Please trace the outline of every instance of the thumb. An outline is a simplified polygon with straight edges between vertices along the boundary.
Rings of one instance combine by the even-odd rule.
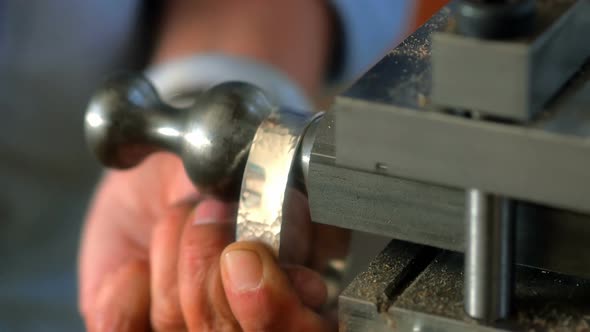
[[[227,247],[221,255],[221,275],[226,296],[231,309],[237,321],[245,332],[256,331],[331,331],[333,327],[330,323],[304,304],[300,298],[296,289],[285,272],[279,266],[273,254],[262,244],[250,242],[238,242]]]

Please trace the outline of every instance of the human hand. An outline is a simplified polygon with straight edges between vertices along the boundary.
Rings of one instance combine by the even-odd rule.
[[[226,330],[287,331],[291,330],[325,331],[335,327],[315,312],[327,297],[325,287],[318,274],[299,265],[280,266],[263,245],[252,243],[232,243],[235,206],[212,200],[203,200],[186,176],[179,159],[167,154],[157,154],[132,171],[108,173],[99,186],[85,225],[80,251],[80,308],[89,331],[189,331]],[[312,0],[292,0],[265,2],[230,0],[199,1],[175,0],[167,2],[154,61],[161,62],[196,53],[213,51],[251,58],[280,68],[312,96],[321,84],[330,52],[331,18],[325,3]],[[342,252],[339,241],[334,247],[314,237],[304,196],[293,194],[288,227],[283,233],[290,234],[296,245],[283,241],[284,247],[293,249],[281,261],[302,264],[318,269],[325,265],[331,250]],[[239,276],[250,282],[238,284]]]
[[[152,157],[132,171],[109,173],[102,182],[85,227],[80,258],[81,309],[88,331],[234,331],[329,331],[336,328],[332,322],[317,313],[326,298],[326,288],[319,274],[300,265],[280,265],[265,245],[254,243],[231,243],[233,236],[235,205],[209,199],[201,200],[186,177],[178,159],[170,155],[161,154]],[[323,252],[321,243],[314,243],[304,196],[295,191],[291,196],[292,208],[287,209],[286,218],[291,226],[290,233],[298,243],[284,259],[296,264],[308,263],[317,267],[320,263],[315,254]]]

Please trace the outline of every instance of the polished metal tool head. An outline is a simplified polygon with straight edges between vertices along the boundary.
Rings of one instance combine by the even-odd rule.
[[[191,92],[191,104],[186,107],[174,107],[163,102],[150,82],[142,76],[120,75],[109,80],[97,91],[91,100],[85,119],[85,128],[87,141],[94,153],[103,164],[108,167],[123,169],[134,167],[150,154],[157,151],[170,151],[181,157],[188,175],[201,192],[223,199],[238,199],[242,175],[249,149],[257,129],[262,121],[270,114],[274,106],[260,89],[248,83],[234,82],[223,83],[198,92]]]
[[[313,139],[303,140],[307,129],[320,115],[312,113],[310,104],[297,86],[286,77],[268,66],[230,57],[204,55],[162,65],[148,71],[146,76],[120,75],[106,82],[90,101],[85,120],[87,141],[98,159],[107,167],[124,169],[134,167],[150,154],[157,151],[167,151],[178,155],[183,161],[187,174],[201,193],[225,200],[239,201],[237,215],[236,240],[260,240],[272,248],[275,254],[279,255],[284,216],[283,209],[287,202],[290,183],[301,184],[308,164],[300,161],[310,154],[312,148],[300,146],[313,143]]]

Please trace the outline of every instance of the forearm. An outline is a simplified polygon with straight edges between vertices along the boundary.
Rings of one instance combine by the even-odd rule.
[[[312,0],[254,0],[250,1],[234,0],[171,0],[166,3],[161,31],[153,62],[161,62],[201,52],[219,52],[251,58],[274,66],[284,72],[304,88],[309,95],[315,95],[323,82],[332,50],[334,23],[330,10],[324,1]]]

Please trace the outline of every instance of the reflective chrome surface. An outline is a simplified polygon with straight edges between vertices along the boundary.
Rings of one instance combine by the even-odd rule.
[[[238,199],[243,170],[250,145],[260,122],[267,117],[275,105],[281,105],[305,112],[310,109],[310,105],[302,90],[284,74],[270,66],[247,59],[219,54],[201,54],[150,68],[146,73],[147,79],[138,75],[120,75],[106,82],[94,95],[87,110],[85,121],[87,142],[100,161],[107,167],[130,168],[138,164],[150,153],[163,150],[173,152],[182,158],[188,175],[201,192],[225,199]]]
[[[509,199],[485,193],[476,189],[468,189],[466,193],[466,227],[464,275],[464,294],[465,310],[467,314],[474,318],[491,322],[508,317],[511,311],[514,282],[513,272],[514,268],[514,252],[515,204]]]
[[[271,111],[272,105],[261,90],[250,84],[234,82],[220,84],[199,93],[193,104],[185,108],[176,108],[162,102],[153,86],[144,78],[124,75],[110,80],[95,95],[92,99],[86,115],[86,134],[88,143],[98,158],[105,166],[117,168],[131,168],[138,164],[150,153],[163,150],[173,152],[181,157],[188,175],[201,192],[225,199],[237,199],[243,170],[250,145],[259,124]]]
[[[278,257],[280,246],[281,231],[283,220],[283,207],[292,166],[295,159],[298,155],[298,149],[307,128],[322,113],[316,114],[311,113],[305,114],[287,109],[281,109],[275,111],[260,124],[253,141],[244,173],[238,211],[236,234],[237,240],[253,240],[262,241],[270,246]]]
[[[188,175],[201,192],[224,199],[239,200],[237,240],[260,240],[270,245],[278,255],[283,217],[283,206],[290,177],[307,169],[313,138],[307,144],[303,155],[309,158],[300,166],[299,146],[308,125],[319,116],[310,112],[310,104],[295,84],[282,74],[267,66],[242,59],[215,55],[206,55],[189,58],[157,67],[147,72],[149,80],[141,76],[122,75],[109,80],[93,97],[87,111],[85,122],[87,141],[93,151],[105,166],[117,168],[130,168],[135,166],[151,153],[162,150],[172,152],[181,157]],[[297,168],[292,171],[291,167],[297,157]]]
[[[309,179],[309,170],[311,159],[311,157],[319,126],[321,118],[322,120],[324,116],[316,116],[309,124],[305,132],[305,134],[302,140],[300,149],[301,161],[301,171],[303,178],[305,188],[307,188],[308,183]]]

